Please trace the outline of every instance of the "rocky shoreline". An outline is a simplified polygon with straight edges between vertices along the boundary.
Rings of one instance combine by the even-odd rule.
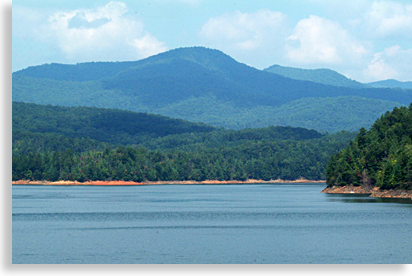
[[[333,194],[363,194],[371,196],[369,197],[384,198],[399,198],[412,199],[412,191],[408,190],[382,190],[378,187],[372,187],[358,186],[349,185],[345,186],[338,186],[328,187],[321,191],[322,193]]]
[[[119,186],[126,185],[130,186],[135,185],[198,185],[211,184],[215,185],[222,184],[257,184],[280,183],[325,183],[325,181],[317,181],[309,180],[301,178],[296,180],[282,180],[280,179],[267,181],[261,180],[250,179],[245,181],[239,181],[235,180],[227,181],[209,180],[203,181],[197,182],[199,181],[146,181],[142,182],[124,181],[89,181],[85,182],[71,181],[58,181],[54,182],[46,181],[36,181],[24,180],[12,181],[12,185],[70,185],[93,186]]]

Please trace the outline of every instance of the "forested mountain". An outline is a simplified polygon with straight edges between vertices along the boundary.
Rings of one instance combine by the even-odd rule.
[[[342,186],[351,184],[356,185],[372,185],[387,189],[399,188],[404,189],[412,189],[412,104],[408,107],[395,108],[392,112],[388,112],[374,123],[369,131],[363,128],[361,128],[354,141],[347,147],[332,157],[326,168],[326,177],[328,186]]]
[[[256,129],[230,130],[219,129],[200,123],[193,123],[182,120],[168,118],[163,116],[111,109],[86,107],[64,107],[13,102],[12,124],[13,128],[13,142],[37,137],[43,144],[60,137],[75,138],[83,139],[83,143],[95,145],[101,148],[101,145],[94,142],[103,142],[107,145],[141,146],[151,149],[194,149],[199,146],[211,148],[212,147],[231,146],[248,141],[264,141],[303,140],[321,138],[323,135],[316,131],[300,128],[274,126]],[[67,140],[76,145],[80,142],[76,140]],[[86,146],[84,150],[89,150],[90,146]],[[55,148],[47,148],[47,150],[55,150]],[[79,152],[78,147],[74,150]]]
[[[334,134],[323,135],[313,130],[288,127],[271,127],[256,129],[230,130],[218,129],[202,124],[196,124],[155,115],[150,115],[110,109],[83,107],[57,107],[13,102],[13,139],[12,143],[13,163],[13,180],[27,179],[32,180],[75,180],[79,181],[96,180],[132,180],[136,181],[175,180],[245,180],[249,178],[269,180],[279,178],[292,180],[302,177],[315,180],[325,179],[325,167],[330,155],[347,146],[356,134],[344,131]]]
[[[264,71],[273,73],[287,77],[292,79],[308,81],[329,85],[338,86],[342,86],[356,88],[366,88],[369,86],[353,80],[352,80],[337,72],[329,69],[305,69],[290,67],[286,67],[278,65],[274,65],[264,69]]]
[[[342,129],[352,130],[370,126],[380,115],[396,106],[408,105],[412,100],[412,92],[395,90],[386,88],[374,89],[357,89],[345,87],[332,86],[306,81],[295,80],[271,73],[262,71],[238,62],[221,52],[201,47],[191,47],[172,50],[142,60],[130,62],[107,62],[85,63],[73,65],[52,64],[32,67],[13,73],[13,101],[17,101],[65,106],[89,106],[111,108],[165,115],[169,117],[201,122],[216,126],[235,129],[263,127],[274,125],[301,127],[333,132]],[[323,114],[314,122],[312,118],[315,109]],[[363,104],[362,108],[350,106],[360,98]],[[350,108],[340,109],[341,105]],[[336,118],[332,123],[330,117]]]
[[[389,88],[395,88],[408,89],[412,89],[412,81],[407,81],[403,82],[392,79],[390,79],[386,80],[368,83],[368,85],[373,87],[380,88],[384,87]]]
[[[12,121],[13,131],[27,131],[35,133],[52,133],[74,138],[89,138],[113,144],[138,144],[150,139],[162,137],[173,134],[211,132],[217,128],[200,123],[194,123],[178,119],[174,119],[158,115],[126,111],[122,110],[85,107],[64,107],[13,102],[12,111]]]

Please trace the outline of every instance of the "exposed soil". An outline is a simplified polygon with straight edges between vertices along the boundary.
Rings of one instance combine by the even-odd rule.
[[[392,190],[382,190],[378,187],[370,187],[358,186],[348,185],[346,186],[338,186],[328,187],[323,190],[322,189],[322,193],[337,194],[368,194],[372,197],[383,198],[408,198],[412,200],[412,190],[398,190],[400,189]]]
[[[238,180],[226,181],[209,180],[197,182],[199,181],[157,181],[153,182],[149,181],[142,182],[124,181],[89,181],[85,182],[69,181],[58,181],[54,182],[44,181],[32,181],[26,180],[12,181],[12,185],[95,185],[99,186],[118,185],[170,185],[174,184],[183,185],[209,184],[254,184],[277,183],[325,183],[325,181],[314,181],[301,178],[296,180],[279,180],[281,179],[267,181],[261,180],[250,179],[245,181],[236,181]]]

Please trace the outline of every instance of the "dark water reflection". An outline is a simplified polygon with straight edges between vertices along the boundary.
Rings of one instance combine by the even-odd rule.
[[[356,203],[387,203],[402,204],[406,204],[410,206],[412,209],[412,200],[410,199],[396,198],[379,198],[369,197],[369,195],[353,194],[328,194],[325,196],[329,197],[327,201],[334,202]]]

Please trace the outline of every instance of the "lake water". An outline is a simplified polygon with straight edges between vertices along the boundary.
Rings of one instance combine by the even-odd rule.
[[[104,263],[189,264],[238,264],[269,263],[299,264],[389,263],[412,263],[412,200],[387,200],[349,195],[329,195],[320,193],[325,184],[267,184],[263,185],[180,185],[136,186],[12,186],[12,263],[85,263],[100,264]]]

